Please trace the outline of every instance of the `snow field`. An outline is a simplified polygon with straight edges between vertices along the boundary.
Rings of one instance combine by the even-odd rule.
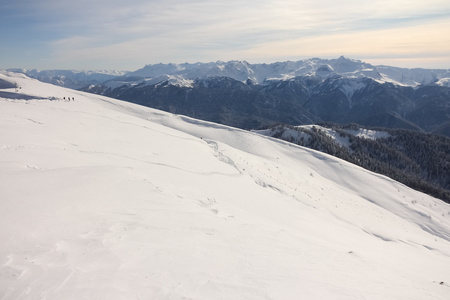
[[[0,299],[341,299],[446,299],[450,291],[450,206],[388,179],[327,155],[253,133],[158,111],[119,101],[56,87],[11,74],[0,73],[0,79],[16,81],[22,87],[19,93],[47,98],[39,100],[0,99],[0,239]],[[49,100],[49,98],[75,97],[75,101]]]

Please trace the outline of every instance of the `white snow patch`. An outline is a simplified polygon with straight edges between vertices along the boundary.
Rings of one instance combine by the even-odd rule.
[[[366,85],[364,82],[357,80],[347,80],[341,85],[340,89],[346,96],[349,101],[350,105],[350,109],[352,107],[352,103],[351,99],[355,92],[359,91],[366,87]]]
[[[442,86],[450,87],[450,78],[443,78],[438,81],[437,82],[436,84]]]
[[[183,87],[192,88],[194,85],[194,80],[190,79],[186,79],[179,76],[169,76],[169,83],[176,86]]]
[[[327,128],[317,125],[303,125],[297,127],[302,127],[312,131],[314,126],[317,130],[319,130],[324,133],[335,141],[339,146],[349,148],[351,144],[348,138],[349,137],[344,137],[342,136],[337,132],[331,129]]]
[[[360,128],[361,129],[355,130],[344,130],[347,132],[353,135],[358,137],[367,139],[374,140],[381,138],[387,138],[391,136],[388,132],[372,130]]]

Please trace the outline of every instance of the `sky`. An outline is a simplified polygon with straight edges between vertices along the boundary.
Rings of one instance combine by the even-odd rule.
[[[16,0],[0,2],[0,68],[93,70],[98,69],[121,70],[136,70],[147,64],[244,60],[250,63],[269,63],[279,61],[308,59],[313,57],[328,58],[346,57],[374,64],[413,68],[414,67],[450,69],[450,0],[346,0],[340,1],[330,0],[165,0]]]

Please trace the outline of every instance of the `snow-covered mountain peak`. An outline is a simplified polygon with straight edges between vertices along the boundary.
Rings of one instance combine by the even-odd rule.
[[[371,68],[372,66],[368,64],[362,62],[358,60],[354,60],[346,58],[342,56],[337,59],[333,59],[329,60],[329,62],[333,67],[333,69],[337,72],[341,74],[350,73],[359,71],[363,69]]]

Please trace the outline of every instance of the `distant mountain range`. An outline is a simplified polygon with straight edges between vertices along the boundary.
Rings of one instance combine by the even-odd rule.
[[[356,60],[341,57],[337,59],[324,59],[316,58],[294,62],[290,61],[267,64],[253,64],[243,61],[148,65],[134,72],[95,72],[15,70],[42,81],[103,95],[179,114],[247,129],[252,129],[271,126],[280,122],[293,125],[316,124],[321,122],[348,123],[357,123],[362,125],[409,129],[436,133],[450,136],[450,70],[438,69],[409,69],[385,66],[375,66]]]

